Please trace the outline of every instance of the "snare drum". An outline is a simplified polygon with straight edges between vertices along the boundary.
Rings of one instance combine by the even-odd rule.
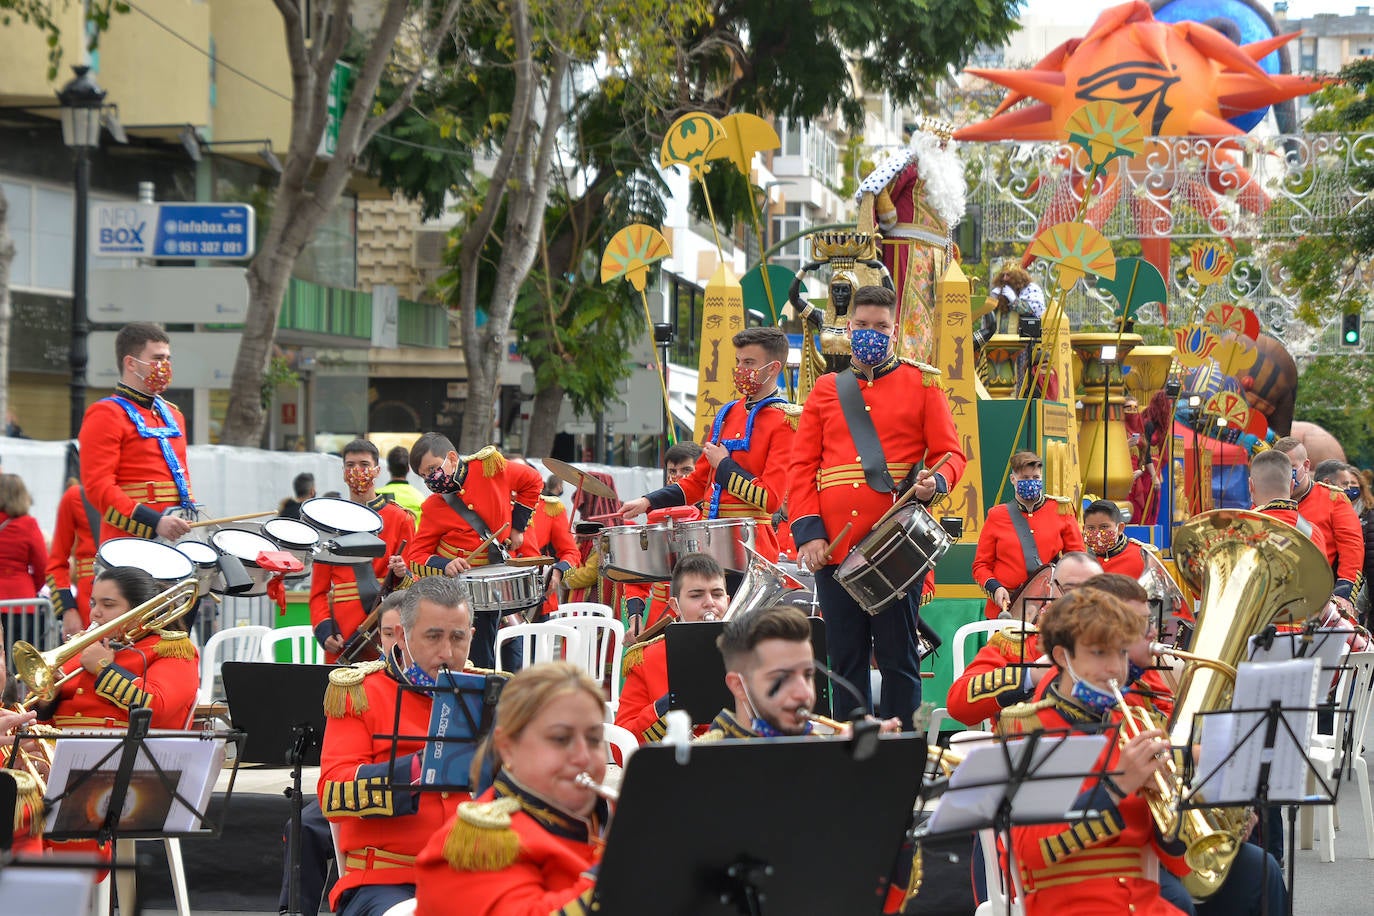
[[[291,554],[301,561],[304,569],[298,575],[308,575],[315,550],[320,540],[318,532],[309,525],[293,519],[278,517],[269,520],[262,525],[263,534],[276,543],[283,550]]]
[[[211,535],[211,544],[219,553],[237,558],[242,564],[252,583],[250,587],[234,594],[244,596],[257,596],[266,594],[268,583],[272,575],[271,571],[260,568],[256,560],[260,554],[274,552],[279,549],[276,543],[261,535],[250,531],[238,529],[223,529]]]
[[[671,580],[674,561],[674,527],[666,522],[649,525],[632,525],[603,528],[599,535],[601,567],[608,578],[623,582],[654,582]]]
[[[677,524],[674,534],[674,564],[679,557],[689,553],[704,553],[716,560],[726,572],[742,574],[748,569],[750,557],[749,549],[754,547],[756,524],[752,519],[710,519]]]
[[[905,597],[909,589],[921,587],[926,573],[933,568],[951,545],[951,539],[937,521],[918,503],[908,503],[868,534],[839,566],[835,578],[867,613],[875,615],[887,609],[895,600]]]
[[[300,507],[300,520],[321,534],[325,541],[316,552],[314,558],[319,561],[336,564],[352,565],[362,562],[370,562],[370,558],[335,554],[329,548],[328,539],[349,534],[377,534],[383,527],[381,516],[367,506],[344,499],[331,497],[317,497],[305,501]]]
[[[97,573],[103,570],[121,567],[134,567],[145,571],[155,579],[170,584],[194,577],[193,562],[177,549],[163,543],[137,538],[116,538],[102,543],[98,549],[96,560]]]
[[[198,583],[198,594],[204,595],[212,591],[223,592],[223,579],[218,566],[218,554],[212,546],[200,541],[186,540],[174,544],[175,548],[189,559],[193,565]]]
[[[475,568],[463,573],[460,578],[469,588],[472,598],[473,612],[496,612],[504,614],[531,609],[542,604],[544,595],[538,567],[512,567],[498,565]]]

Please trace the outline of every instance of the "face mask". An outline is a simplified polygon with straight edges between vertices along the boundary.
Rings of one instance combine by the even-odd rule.
[[[1352,504],[1358,501],[1361,496],[1361,489],[1357,486],[1344,488],[1344,491],[1343,491]]]
[[[1299,482],[1299,476],[1297,468],[1293,468],[1291,472],[1291,477],[1293,486],[1297,486]]]
[[[1066,668],[1074,683],[1071,694],[1072,698],[1082,706],[1100,715],[1117,705],[1114,695],[1109,692],[1105,692],[1084,680],[1079,679],[1073,670],[1072,666],[1066,661]]]
[[[758,393],[764,383],[764,377],[768,374],[773,363],[770,362],[763,367],[757,368],[747,368],[738,366],[733,369],[733,376],[734,384],[737,391],[746,398],[751,398]]]
[[[375,471],[372,467],[355,466],[344,469],[344,480],[351,493],[360,494],[367,492],[372,486],[375,480]]]
[[[1095,554],[1104,555],[1117,543],[1118,535],[1113,529],[1094,529],[1083,532],[1084,541],[1087,547]]]
[[[461,486],[461,482],[457,478],[457,474],[450,474],[446,472],[442,464],[430,472],[425,478],[425,484],[431,492],[442,494],[456,492]]]
[[[745,694],[745,698],[751,714],[750,729],[757,735],[764,738],[791,737],[778,729],[772,724],[760,716],[741,674],[741,686]],[[811,734],[813,723],[808,721],[803,724],[802,734]]]
[[[417,687],[434,687],[437,681],[432,677],[411,657],[410,663],[402,669],[401,676],[408,683]],[[397,650],[398,659],[402,661],[408,656],[410,652],[403,652],[398,645]]]
[[[860,362],[871,366],[880,364],[886,359],[891,345],[891,337],[877,330],[864,328],[851,330],[851,352],[854,358]]]
[[[1037,502],[1043,494],[1043,479],[1022,479],[1014,482],[1015,491],[1018,498],[1027,502]]]
[[[146,362],[135,358],[135,362],[149,367],[147,373],[142,378],[145,389],[151,394],[158,395],[167,390],[172,379],[172,366],[170,360],[156,360],[152,362]]]
[[[1143,676],[1145,670],[1133,662],[1128,662],[1128,668],[1127,683],[1133,684]]]

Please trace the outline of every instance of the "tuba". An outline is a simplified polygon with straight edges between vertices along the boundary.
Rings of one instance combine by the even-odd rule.
[[[722,619],[729,620],[732,616],[744,614],[755,609],[772,606],[783,596],[791,592],[803,590],[801,586],[795,584],[788,574],[747,545],[743,545],[751,557],[740,586],[732,597]]]
[[[1189,653],[1179,655],[1184,658],[1172,719],[1167,726],[1174,748],[1189,748],[1196,715],[1231,707],[1235,668],[1246,656],[1249,638],[1275,623],[1298,623],[1321,611],[1333,587],[1333,578],[1323,552],[1291,525],[1254,511],[1225,509],[1202,513],[1176,529],[1172,550],[1184,583],[1200,600]],[[1193,896],[1203,900],[1222,885],[1241,843],[1249,812],[1242,808],[1203,809],[1210,827],[1185,836],[1191,873],[1183,882]],[[1195,804],[1203,799],[1183,787],[1181,778],[1175,780],[1174,795],[1167,806],[1150,805],[1157,824],[1166,836],[1186,819],[1177,816],[1178,802],[1185,798]]]

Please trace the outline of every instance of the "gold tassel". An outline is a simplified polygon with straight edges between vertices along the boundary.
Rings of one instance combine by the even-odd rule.
[[[464,456],[461,460],[465,462],[476,460],[482,463],[484,476],[489,478],[494,476],[505,469],[507,461],[494,445],[489,445],[468,456]]]
[[[197,651],[187,632],[179,631],[159,630],[159,634],[161,638],[154,648],[154,652],[158,657],[167,658],[196,659]]]
[[[637,666],[642,663],[644,654],[644,643],[639,643],[624,650],[622,661],[622,677],[627,676],[630,671]]]
[[[517,798],[501,798],[486,803],[466,802],[459,805],[457,817],[443,845],[443,855],[454,869],[470,871],[497,871],[508,867],[515,863],[519,855],[520,841],[518,834],[511,827],[511,816],[522,808]]]
[[[563,514],[565,510],[564,505],[561,500],[555,497],[541,497],[543,501],[543,507],[546,515],[553,518]]]
[[[17,793],[15,804],[13,831],[16,836],[26,831],[30,836],[40,836],[42,832],[44,810],[42,789],[38,779],[26,770],[4,770],[15,780]],[[27,829],[25,825],[26,816],[28,820]]]
[[[324,711],[329,718],[341,718],[349,714],[359,715],[370,707],[363,684],[366,675],[385,667],[385,662],[378,660],[351,666],[338,668],[330,672],[329,683],[324,698]]]

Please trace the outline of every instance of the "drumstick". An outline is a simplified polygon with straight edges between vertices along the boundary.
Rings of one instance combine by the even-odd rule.
[[[510,522],[504,524],[496,531],[480,542],[478,546],[468,553],[467,559],[471,559],[492,544],[505,530],[510,527]]]
[[[224,524],[276,514],[276,510],[266,510],[251,513],[198,521],[189,524],[189,528],[196,528],[214,525]]]
[[[874,525],[875,529],[883,523],[914,497],[917,485],[914,483],[879,519]],[[932,466],[928,470],[931,477],[949,460],[953,454],[948,452]]]
[[[821,557],[822,563],[829,558],[841,541],[845,539],[852,527],[852,523],[846,523],[839,533],[825,549]]]

